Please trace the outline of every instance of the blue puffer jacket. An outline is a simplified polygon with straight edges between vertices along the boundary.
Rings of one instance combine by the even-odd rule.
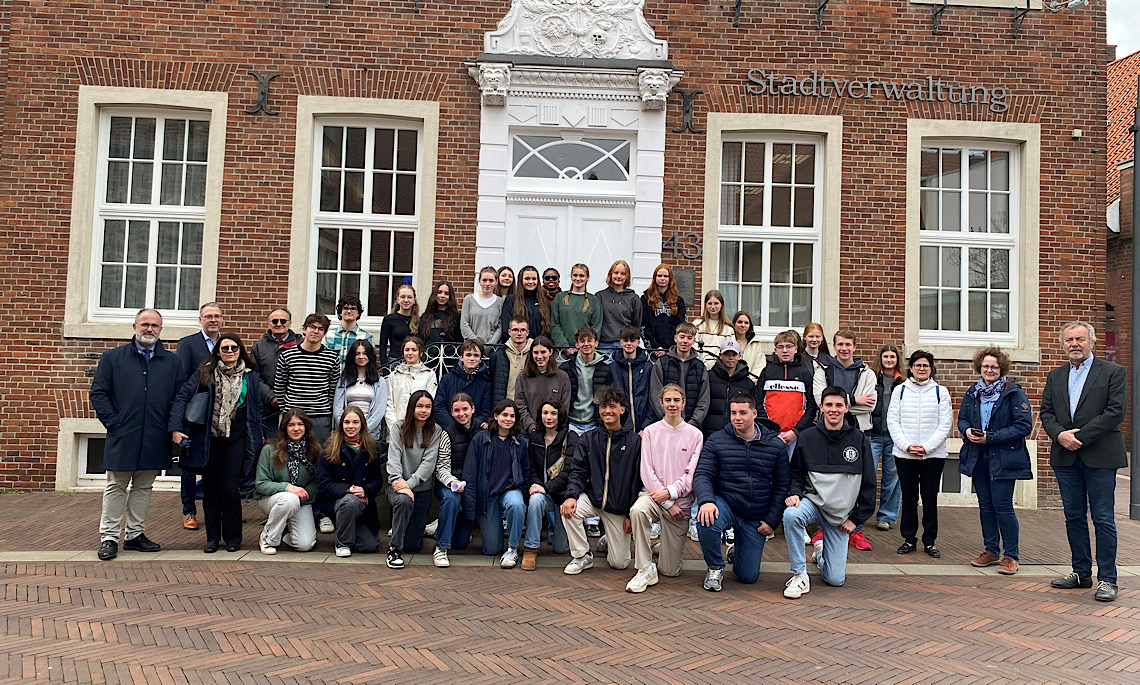
[[[982,429],[980,398],[976,395],[976,386],[971,386],[964,396],[958,414],[958,429],[964,439],[959,455],[958,472],[971,478],[979,455],[984,455],[988,462],[991,480],[1029,480],[1033,478],[1030,455],[1025,442],[1032,430],[1033,422],[1032,410],[1027,397],[1021,387],[1011,383],[1002,392],[994,406],[986,432],[987,443],[975,444],[965,438],[967,428]]]
[[[652,423],[657,421],[657,417],[652,408],[651,402],[657,402],[656,398],[650,398],[650,382],[654,365],[643,348],[638,350],[634,359],[626,359],[620,350],[615,351],[609,362],[613,379],[626,395],[627,420],[632,417],[635,422],[634,430],[639,432]]]
[[[757,436],[747,442],[739,437],[731,424],[709,436],[705,442],[694,475],[693,482],[696,505],[715,503],[715,496],[724,499],[737,517],[749,522],[765,522],[774,529],[781,520],[790,484],[790,465],[786,446],[778,436],[778,428],[774,423],[759,419],[756,423]]]
[[[453,422],[450,412],[451,399],[457,394],[466,393],[474,399],[474,424],[480,425],[489,419],[493,408],[492,399],[492,387],[489,366],[485,361],[481,361],[475,372],[468,373],[461,362],[440,378],[434,400],[434,410],[437,424],[444,429],[450,426]]]

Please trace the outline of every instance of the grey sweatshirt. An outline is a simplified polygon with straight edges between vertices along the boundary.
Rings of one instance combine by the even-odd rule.
[[[438,425],[434,427],[433,436],[427,448],[421,447],[422,434],[420,430],[416,431],[413,441],[413,446],[409,448],[405,447],[399,436],[404,422],[400,420],[395,425],[395,429],[390,439],[387,467],[389,485],[393,483],[399,478],[403,478],[411,489],[418,492],[428,490],[432,487],[438,461],[442,456],[450,465],[451,449],[450,437]]]
[[[485,308],[479,304],[474,294],[469,294],[464,298],[460,320],[461,333],[464,339],[476,338],[487,344],[498,344],[503,338],[504,332],[501,328],[501,311],[503,303],[503,298],[496,295],[494,304]]]
[[[599,342],[619,342],[621,328],[628,324],[640,329],[642,324],[642,305],[640,297],[635,291],[629,288],[619,292],[610,287],[596,293],[601,304],[603,315],[601,329],[598,333]]]

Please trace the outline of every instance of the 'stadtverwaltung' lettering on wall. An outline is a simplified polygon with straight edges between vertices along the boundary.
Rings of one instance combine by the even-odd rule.
[[[949,83],[928,75],[924,80],[899,81],[864,78],[829,78],[825,73],[813,70],[810,75],[799,79],[789,76],[781,76],[763,69],[753,68],[748,71],[748,93],[756,95],[775,95],[829,97],[845,97],[861,99],[873,99],[878,95],[888,100],[938,102],[949,102],[954,104],[987,105],[991,112],[1002,113],[1008,110],[1006,98],[1010,92],[1005,87],[967,86]]]

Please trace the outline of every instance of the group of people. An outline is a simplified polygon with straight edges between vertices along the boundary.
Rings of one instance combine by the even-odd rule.
[[[273,309],[266,334],[249,348],[225,327],[221,305],[209,302],[200,309],[201,331],[179,340],[175,354],[161,344],[162,315],[150,308],[137,313],[132,341],[102,355],[91,389],[91,402],[108,431],[100,558],[113,559],[122,548],[146,552],[160,549],[143,531],[153,478],[171,465],[171,441],[183,475],[183,526],[197,529],[196,498],[203,499],[207,552],[241,549],[241,492],[251,491],[268,519],[258,539],[261,552],[274,555],[282,543],[301,552],[315,547],[318,533],[335,534],[336,556],[379,551],[382,536],[377,504],[386,498],[392,512],[386,564],[396,569],[433,534],[435,566],[447,567],[449,549],[466,549],[477,525],[483,554],[499,556],[501,567],[534,570],[544,532],[558,555],[568,553],[567,575],[591,569],[595,550],[614,568],[636,567],[626,589],[636,593],[680,571],[685,536],[698,540],[707,566],[704,588],[719,591],[727,563],[740,582],[756,582],[764,545],[782,524],[792,564],[783,595],[793,599],[809,591],[806,545],[826,584],[843,585],[848,546],[871,549],[862,527],[874,515],[877,529],[900,528],[899,555],[917,551],[921,502],[921,550],[939,559],[937,501],[953,419],[951,391],[937,382],[934,355],[917,349],[904,360],[897,345],[883,345],[870,365],[855,356],[856,333],[842,328],[828,340],[819,324],[782,332],[764,350],[745,311],[728,320],[719,291],[705,293],[700,317],[689,323],[670,268],[661,264],[645,294],[631,291],[629,265],[618,260],[607,273],[607,288],[590,295],[585,265],[571,268],[571,289],[558,292],[558,271],[485,267],[459,312],[451,283],[440,281],[422,315],[411,285],[399,287],[376,344],[359,323],[362,304],[350,295],[336,303],[337,326],[321,313],[309,314],[296,335],[288,308]],[[1053,583],[1057,587],[1091,587],[1091,556],[1085,511],[1091,506],[1097,536],[1098,600],[1115,599],[1115,532],[1111,507],[1115,470],[1125,463],[1120,429],[1126,401],[1122,368],[1093,356],[1094,329],[1079,321],[1061,330],[1070,363],[1050,374],[1041,407],[1066,514],[1074,573]],[[1033,427],[1032,411],[1025,392],[1008,378],[1010,357],[992,345],[973,355],[978,380],[965,391],[958,411],[959,471],[972,479],[978,496],[984,550],[972,563],[1016,574],[1019,557],[1013,483],[1034,477],[1026,441]],[[425,362],[427,345],[455,342],[459,360],[446,372]],[[427,524],[433,501],[439,504],[437,522]]]

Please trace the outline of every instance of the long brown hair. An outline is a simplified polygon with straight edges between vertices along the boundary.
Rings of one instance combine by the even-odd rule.
[[[420,319],[420,311],[417,297],[415,289],[412,285],[406,283],[400,285],[395,292],[392,307],[390,313],[394,314],[399,312],[398,299],[401,290],[406,289],[410,290],[413,296],[413,305],[410,313],[409,328],[412,334],[417,334],[419,329]]]
[[[905,378],[908,374],[904,370],[905,366],[905,362],[898,347],[893,344],[884,344],[880,349],[874,360],[871,364],[871,369],[877,374],[883,372],[882,363],[882,354],[888,351],[894,352],[896,356],[896,365],[895,367],[896,377],[900,376]]]
[[[699,320],[702,324],[697,327],[707,333],[714,333],[717,335],[722,335],[726,326],[732,330],[732,324],[728,319],[725,312],[725,299],[721,291],[714,289],[706,292],[702,302],[702,312]],[[707,307],[708,300],[715,298],[721,303],[721,309],[717,321],[717,329],[713,332],[708,325],[711,323],[708,312]]]
[[[514,270],[505,264],[496,271],[496,284],[494,292],[497,295],[504,298],[510,293],[515,284],[518,280],[515,275]],[[501,285],[500,280],[501,276],[504,271],[510,272],[512,279],[512,286],[505,286]]]
[[[539,281],[535,291],[536,301],[541,320],[542,331],[530,331],[531,337],[536,337],[541,334],[547,334],[551,329],[550,300],[543,287],[539,272],[535,266],[527,265],[520,270],[514,282],[513,291],[514,300],[512,316],[525,316],[529,322],[529,314],[526,308],[525,299],[525,290],[522,284],[522,275],[528,272],[534,272]]]
[[[538,366],[533,357],[534,348],[541,346],[551,351],[551,355],[547,362],[545,373],[542,375],[551,376],[556,376],[559,370],[558,366],[555,362],[554,354],[556,350],[551,339],[544,335],[540,335],[533,340],[531,348],[524,362],[522,371],[522,375],[529,378],[535,378],[540,374]]]
[[[517,435],[520,431],[519,415],[520,413],[518,408],[514,401],[509,399],[503,399],[494,407],[491,418],[488,421],[488,425],[487,430],[492,436],[499,437],[499,429],[497,417],[503,413],[508,408],[513,409],[515,414],[515,422],[508,431],[508,435]]]
[[[413,448],[416,429],[415,412],[416,405],[420,399],[426,398],[434,403],[432,395],[426,390],[421,389],[413,392],[409,399],[408,405],[400,432],[400,442],[407,448]],[[423,425],[421,439],[421,448],[428,448],[434,436],[435,420],[434,410],[428,416]]]
[[[357,415],[361,423],[360,442],[359,450],[367,455],[367,463],[371,464],[377,457],[378,452],[377,445],[368,429],[366,417],[362,409],[354,406],[349,406],[341,417],[332,433],[324,446],[324,457],[330,462],[336,465],[341,465],[341,447],[346,442],[343,431],[343,423],[345,418],[351,414]]]
[[[287,462],[289,439],[287,433],[287,427],[292,418],[298,418],[303,422],[305,430],[303,438],[306,444],[306,453],[309,463],[317,462],[321,454],[321,447],[314,434],[311,421],[303,410],[296,408],[292,408],[285,411],[281,417],[280,427],[276,435],[269,443],[272,447],[271,457],[275,468],[284,468]]]
[[[662,298],[660,293],[656,284],[656,277],[658,272],[663,268],[667,271],[669,278],[669,282],[665,294],[665,301],[668,305],[670,315],[676,315],[678,306],[678,300],[679,296],[674,275],[672,269],[663,263],[657,266],[653,272],[653,277],[649,287],[645,292],[650,309],[654,312],[659,308],[662,303]]]
[[[228,332],[220,334],[212,353],[203,360],[199,367],[199,388],[204,389],[214,380],[214,373],[220,362],[220,347],[224,340],[230,340],[237,344],[239,351],[239,360],[245,363],[247,371],[257,371],[257,365],[249,356],[241,339],[236,333]]]
[[[429,331],[438,307],[437,298],[440,287],[446,286],[449,294],[448,304],[444,306],[441,322],[441,334],[453,329],[459,321],[459,312],[453,284],[447,280],[441,280],[435,285],[430,299],[421,318],[419,330]],[[413,333],[419,332],[413,329]]]

